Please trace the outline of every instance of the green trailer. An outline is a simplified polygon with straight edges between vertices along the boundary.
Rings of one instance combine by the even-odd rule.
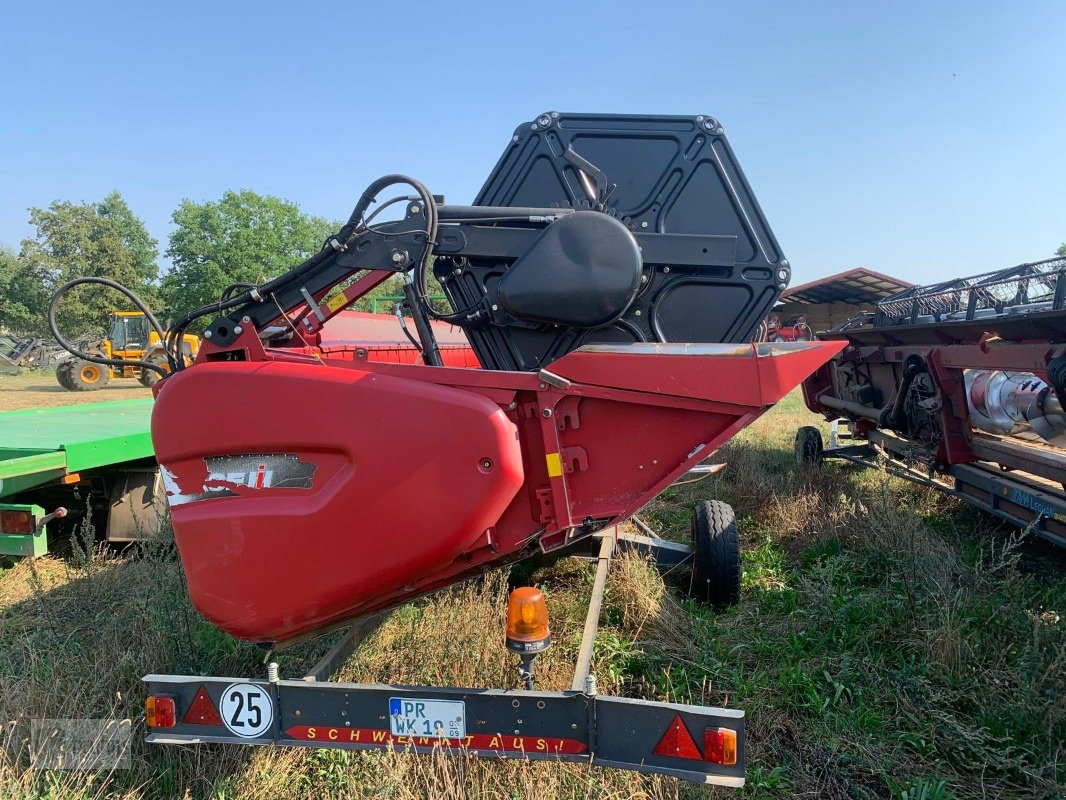
[[[45,554],[49,545],[69,540],[72,534],[94,531],[96,537],[113,541],[132,541],[158,532],[164,496],[150,437],[151,398],[14,411],[0,413],[0,555],[29,556]]]

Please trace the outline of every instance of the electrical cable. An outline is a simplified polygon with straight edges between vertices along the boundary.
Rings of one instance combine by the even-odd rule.
[[[233,291],[240,289],[247,291],[258,288],[258,284],[247,282],[239,282],[228,285],[223,291],[220,297],[221,300],[228,300],[231,296]]]

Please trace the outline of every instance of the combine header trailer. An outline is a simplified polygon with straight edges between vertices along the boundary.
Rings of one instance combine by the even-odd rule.
[[[879,303],[876,313],[862,315],[818,336],[823,340],[847,343],[843,351],[803,383],[807,407],[831,420],[846,419],[854,442],[840,447],[836,434],[829,449],[823,450],[821,433],[811,426],[799,430],[795,448],[801,462],[832,456],[868,466],[885,459],[891,472],[949,493],[1059,545],[1066,546],[1066,316],[1066,260],[1061,257],[925,287],[910,288]]]
[[[790,271],[716,120],[710,117],[607,116],[548,113],[518,127],[473,206],[448,206],[416,180],[392,174],[370,184],[342,229],[316,255],[266,284],[231,286],[219,301],[183,317],[168,333],[171,373],[157,383],[152,432],[192,601],[218,628],[274,651],[342,626],[361,625],[399,604],[508,562],[615,541],[616,526],[705,459],[834,354],[842,345],[827,343],[750,344],[750,337],[789,280]],[[563,694],[356,686],[149,676],[153,741],[215,740],[362,747],[396,744],[593,761],[733,785],[742,783],[743,733],[737,712],[600,698],[585,683]],[[367,349],[326,336],[333,317],[393,274],[404,275],[409,337],[423,363],[388,363]],[[697,514],[696,590],[709,599],[735,596],[739,572],[731,511]],[[461,328],[481,368],[447,365],[432,320]],[[203,317],[205,339],[194,364],[186,367],[176,347],[187,329]],[[435,308],[428,293],[432,270],[452,309]],[[378,195],[398,185],[405,193],[374,206]],[[520,653],[524,672],[544,638]],[[378,214],[395,203],[400,219],[379,222]]]

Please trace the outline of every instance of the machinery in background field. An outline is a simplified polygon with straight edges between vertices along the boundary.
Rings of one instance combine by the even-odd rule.
[[[53,342],[35,337],[24,337],[0,336],[0,374],[17,375],[26,370],[35,370],[61,364],[71,358],[68,352]]]
[[[814,338],[813,332],[807,323],[806,317],[801,315],[789,317],[783,321],[780,315],[772,312],[767,318],[765,340],[775,342],[808,341]]]
[[[103,358],[131,362],[143,361],[169,372],[168,360],[160,335],[151,328],[145,314],[139,311],[114,311],[109,316],[109,335],[99,342],[83,344],[77,349],[93,353]],[[82,358],[74,357],[61,362],[56,369],[57,382],[66,389],[74,391],[90,391],[104,388],[112,378],[136,378],[143,386],[150,387],[159,379],[161,373],[132,363],[117,365],[102,364]],[[199,337],[185,333],[181,347],[183,360],[190,363],[199,350]]]
[[[1066,352],[1066,259],[1056,258],[901,292],[878,303],[877,308],[819,335],[822,340],[847,343],[843,351],[802,384],[807,407],[831,420],[846,419],[852,443],[823,450],[821,433],[807,426],[797,433],[796,452],[801,462],[832,456],[867,465],[885,459],[891,472],[936,487],[1060,545],[1066,545]]]

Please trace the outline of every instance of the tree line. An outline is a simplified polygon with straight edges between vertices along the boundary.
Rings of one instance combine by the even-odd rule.
[[[23,240],[17,252],[0,245],[0,330],[48,337],[46,310],[55,289],[72,278],[91,275],[110,278],[136,291],[161,318],[178,316],[219,299],[225,288],[235,283],[261,283],[276,276],[318,251],[328,236],[338,230],[342,223],[304,214],[294,202],[245,190],[225,192],[219,200],[196,203],[186,198],[172,214],[174,227],[164,254],[172,266],[161,273],[159,244],[117,190],[98,202],[79,203],[57,200],[44,209],[31,207],[29,221],[36,229],[35,237]],[[58,308],[57,321],[62,331],[74,336],[101,333],[111,310],[129,308],[126,299],[101,287],[77,287]],[[372,295],[399,293],[398,283],[389,280]],[[369,309],[372,297],[363,298],[356,307]],[[1066,258],[1065,242],[1055,253]]]
[[[97,276],[113,279],[139,294],[160,319],[175,318],[195,308],[218,300],[225,288],[235,283],[261,283],[282,273],[319,250],[326,239],[340,228],[342,223],[303,213],[295,203],[246,190],[225,192],[219,200],[199,202],[184,199],[171,216],[175,227],[162,254],[170,261],[170,269],[161,271],[159,243],[117,190],[98,202],[78,203],[56,200],[46,208],[31,208],[29,219],[36,235],[22,241],[18,251],[0,246],[0,330],[48,337],[47,308],[55,288],[76,277]],[[64,333],[74,336],[103,333],[109,311],[130,309],[127,299],[103,287],[81,286],[71,291],[57,309],[57,322]],[[375,293],[380,295],[398,291],[391,280]]]

